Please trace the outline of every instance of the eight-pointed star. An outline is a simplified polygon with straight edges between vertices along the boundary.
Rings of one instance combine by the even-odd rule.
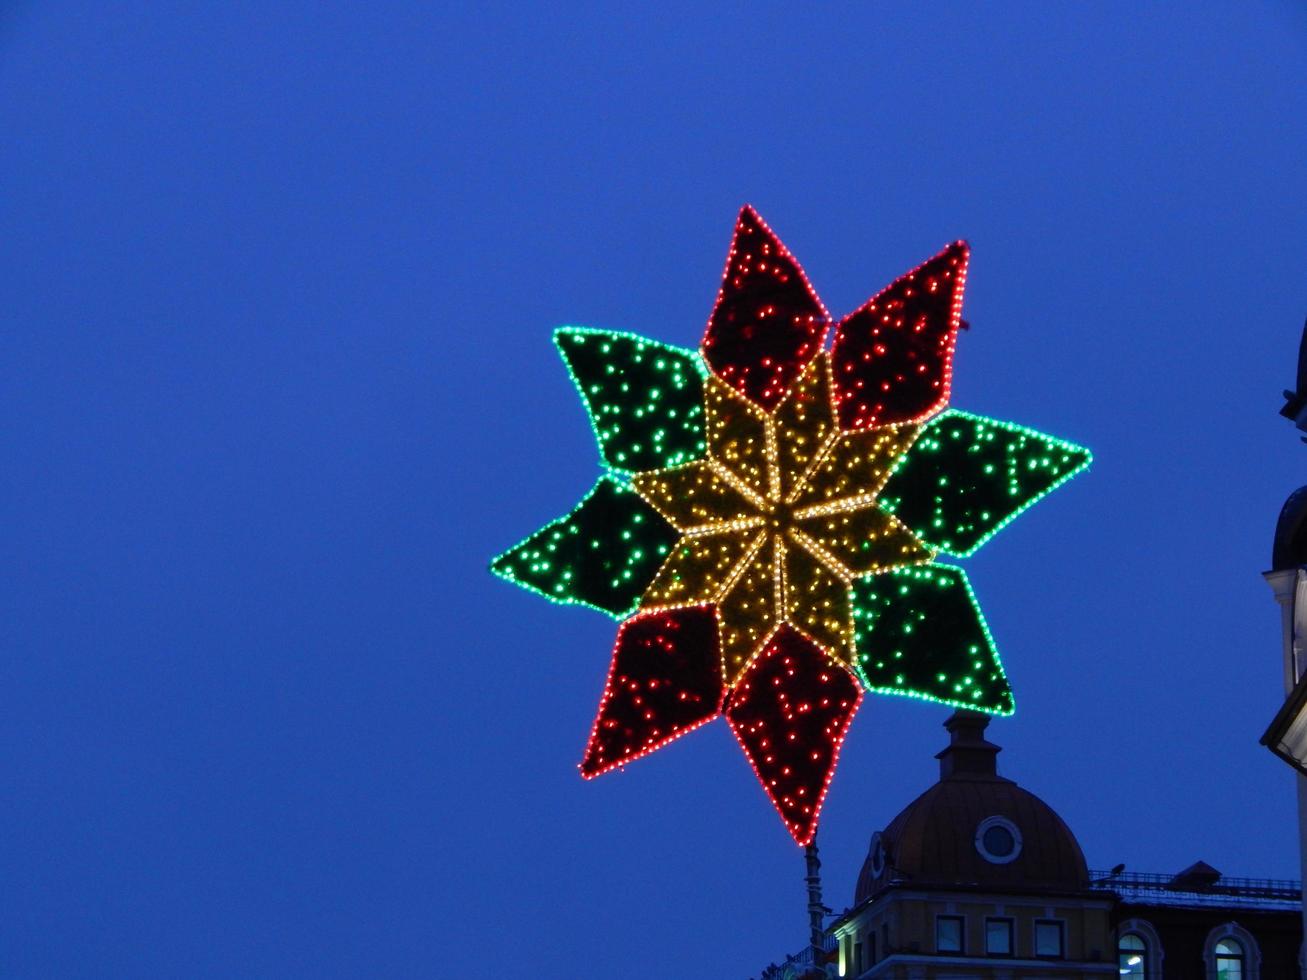
[[[580,770],[588,778],[622,767],[723,714],[796,843],[811,841],[845,734],[866,692],[908,696],[995,714],[1011,714],[1014,701],[1002,665],[964,569],[934,560],[938,552],[969,556],[1022,511],[1089,465],[1088,450],[1033,430],[947,407],[969,255],[965,242],[953,242],[839,320],[832,318],[794,257],[752,208],[745,206],[737,220],[719,292],[698,351],[677,348],[636,335],[585,327],[560,327],[554,337],[590,416],[605,472],[572,512],[550,523],[493,560],[493,571],[552,600],[602,610],[621,620],[604,690]]]

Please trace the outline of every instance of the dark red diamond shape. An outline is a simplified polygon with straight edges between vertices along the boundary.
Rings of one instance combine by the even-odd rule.
[[[713,606],[699,606],[653,612],[629,618],[619,630],[607,683],[581,767],[582,776],[590,778],[641,757],[719,715],[723,696],[723,681],[718,651],[717,622]]]
[[[842,742],[863,695],[851,673],[831,660],[816,643],[788,625],[780,626],[728,696],[724,710],[729,723],[765,789],[797,844],[806,845],[814,836],[826,790],[833,775]]]
[[[959,241],[897,280],[839,323],[831,356],[841,428],[856,429],[922,420],[947,404],[952,370],[952,358],[960,318],[969,252],[967,243]]]
[[[746,204],[739,215],[720,290],[703,339],[702,353],[716,376],[769,412],[823,345],[830,318],[796,260],[754,210]]]

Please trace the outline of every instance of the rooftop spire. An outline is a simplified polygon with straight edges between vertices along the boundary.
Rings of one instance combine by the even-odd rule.
[[[984,739],[984,733],[989,723],[988,715],[959,708],[944,724],[951,737],[950,744],[935,756],[940,760],[940,779],[961,778],[997,778],[996,755],[1002,748]]]

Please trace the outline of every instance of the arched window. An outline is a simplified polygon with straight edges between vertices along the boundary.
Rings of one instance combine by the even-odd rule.
[[[1146,941],[1136,933],[1128,933],[1121,936],[1118,943],[1119,965],[1120,976],[1124,978],[1133,978],[1133,980],[1149,980],[1148,963],[1148,949]]]
[[[1117,924],[1117,937],[1119,977],[1134,980],[1160,980],[1163,976],[1163,948],[1157,932],[1146,919],[1133,918]]]
[[[1216,980],[1245,980],[1245,955],[1243,947],[1237,940],[1230,938],[1219,940],[1214,950]]]
[[[1214,980],[1260,980],[1261,955],[1255,939],[1247,930],[1231,922],[1215,928],[1208,936],[1204,951],[1208,977]]]

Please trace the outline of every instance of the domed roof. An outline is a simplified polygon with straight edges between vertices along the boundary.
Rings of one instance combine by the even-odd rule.
[[[1272,570],[1279,570],[1307,564],[1307,486],[1294,491],[1286,500],[1277,521],[1273,545]]]
[[[958,711],[945,724],[952,737],[950,745],[937,755],[941,763],[941,779],[904,809],[883,832],[876,834],[858,879],[854,902],[858,905],[892,883],[940,887],[979,887],[1002,890],[1078,891],[1088,887],[1088,872],[1083,853],[1074,835],[1053,809],[1033,794],[997,774],[995,757],[1001,749],[982,737],[989,718],[973,712]]]

